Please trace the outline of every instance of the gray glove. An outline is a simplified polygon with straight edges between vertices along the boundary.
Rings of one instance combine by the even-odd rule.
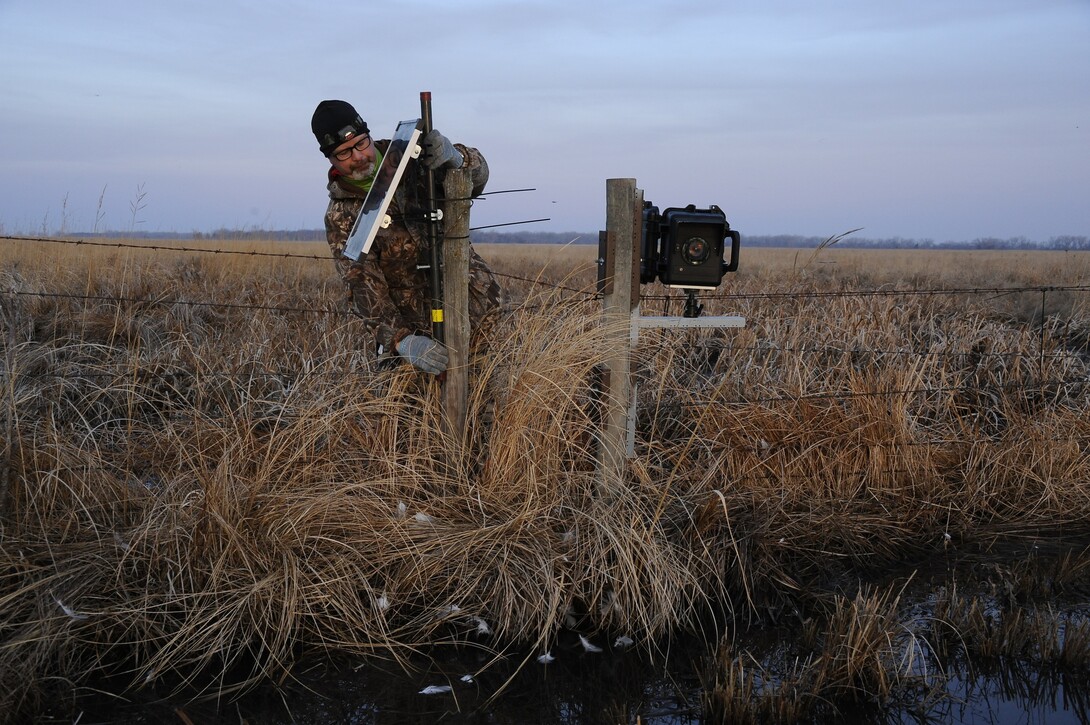
[[[432,129],[423,139],[424,154],[422,159],[423,165],[432,170],[437,170],[441,168],[460,168],[463,163],[462,155],[449,140],[436,129]]]
[[[438,375],[446,370],[448,359],[448,352],[442,344],[424,335],[410,335],[401,339],[396,346],[397,353],[420,371],[434,375]]]

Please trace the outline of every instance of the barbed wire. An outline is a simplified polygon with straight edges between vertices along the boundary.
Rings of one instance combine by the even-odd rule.
[[[851,290],[729,293],[704,296],[710,299],[736,300],[817,299],[852,297],[873,297],[939,295],[1003,295],[1019,293],[1090,292],[1090,285],[1032,285],[1021,287],[971,287],[916,289],[855,289]],[[0,290],[0,295],[59,299],[102,303],[174,307],[185,306],[268,312],[328,315],[349,318],[358,316],[350,310],[328,307],[292,306],[179,299],[164,296],[146,297],[12,290]],[[1046,353],[1043,349],[1035,353],[1023,350],[1001,351],[915,349],[882,350],[869,348],[839,348],[830,346],[785,348],[761,346],[738,346],[719,343],[713,346],[705,342],[704,347],[737,353],[760,354],[879,355],[961,357],[965,356],[986,357],[1032,356],[1035,361],[1059,359],[1072,356],[1075,352]],[[51,243],[85,244],[102,246],[256,256],[287,257],[328,260],[329,257],[237,250],[225,250],[52,239],[45,237],[16,237],[0,235],[2,239]],[[581,304],[601,298],[599,293],[515,274],[496,272],[496,276],[569,293],[574,296],[561,300],[561,304]],[[506,308],[506,312],[531,311],[545,307],[555,308],[555,302],[532,305],[529,299]],[[647,295],[643,300],[681,301],[682,297]],[[908,394],[922,391],[891,391],[883,394]],[[1086,381],[1061,381],[1065,384]]]
[[[672,403],[685,410],[702,411],[710,404],[728,407],[789,403],[798,404],[884,397],[931,396],[953,394],[985,397],[1010,392],[1055,394],[1062,389],[1081,388],[1090,385],[1090,377],[1027,380],[981,384],[968,380],[949,385],[857,391],[829,390],[805,393],[756,396],[745,396],[729,399],[720,395],[723,385],[711,385],[710,376],[704,375],[704,388],[695,391],[694,400]],[[117,371],[104,370],[107,364],[98,363],[95,370],[74,372],[70,368],[56,373],[45,371],[23,375],[15,371],[15,377],[25,380],[63,380],[71,384],[76,380],[117,380],[133,386],[151,384],[154,380],[174,384],[180,378],[211,380],[241,380],[252,381],[259,378],[294,381],[318,374],[316,370],[305,371],[282,367],[274,369],[256,367],[246,362],[247,369],[236,373],[198,371],[173,361],[167,362],[150,359],[142,362],[147,368],[134,368],[132,360],[116,361]],[[374,373],[370,370],[359,370],[361,375]]]
[[[352,316],[351,311],[302,307],[295,307],[264,305],[249,303],[235,303],[188,300],[165,297],[147,298],[112,295],[98,295],[18,290],[0,290],[0,294],[9,296],[101,302],[112,304],[124,303],[134,305],[159,306],[188,306],[257,311],[288,312],[310,314],[322,314],[338,316]]]
[[[1042,293],[1063,291],[1090,292],[1090,286],[1073,285],[1069,286],[1034,286],[1015,288],[984,288],[976,287],[923,290],[904,290],[892,291],[877,289],[843,290],[834,292],[796,293],[735,293],[718,298],[732,300],[791,298],[806,296],[821,298],[882,297],[897,295],[957,295],[990,294],[1000,290],[1009,293],[1022,293],[1027,292]],[[0,290],[3,295],[50,297],[96,301],[107,301],[149,304],[178,304],[198,306],[227,307],[261,310],[325,313],[331,310],[302,307],[289,307],[158,298],[142,298],[100,295],[79,295],[72,293],[9,290]],[[583,295],[587,302],[601,296],[586,289],[575,288],[513,274],[494,272],[496,276]],[[650,296],[640,300],[668,299],[672,301],[682,301],[677,297],[665,298]]]
[[[746,345],[736,345],[719,339],[694,342],[691,347],[712,352],[773,355],[778,354],[814,355],[819,356],[834,355],[849,356],[910,357],[936,357],[941,358],[958,357],[1003,358],[1032,357],[1035,361],[1043,358],[1047,360],[1068,359],[1078,352],[1090,353],[1090,349],[1059,352],[1032,352],[1021,349],[1016,350],[982,351],[973,349],[959,350],[937,350],[930,348],[893,350],[878,348],[842,348],[830,346],[807,347]]]
[[[830,346],[804,347],[784,347],[729,344],[718,338],[694,343],[694,347],[714,351],[750,354],[773,355],[778,354],[855,355],[859,356],[870,355],[915,357],[937,356],[942,357],[1014,357],[1031,355],[1037,360],[1063,359],[1078,351],[1056,352],[1013,350],[1006,351],[911,349],[886,350],[875,348],[841,348]],[[23,297],[162,307],[187,306],[253,311],[325,315],[348,318],[359,317],[352,310],[327,308],[191,300],[167,297],[145,297],[83,294],[21,290],[0,290],[0,296]],[[558,303],[554,302],[532,304],[527,300],[521,303],[509,305],[503,310],[508,313],[529,312],[545,308],[554,309]],[[559,304],[583,304],[596,300],[588,291],[558,285],[557,289],[583,295],[581,299],[571,297],[561,300]],[[526,282],[542,284],[546,283],[520,276],[500,274],[502,276]],[[848,295],[854,292],[843,292]]]
[[[234,255],[248,257],[257,257],[287,259],[302,259],[316,261],[329,261],[334,258],[329,255],[308,255],[286,252],[266,252],[250,250],[213,249],[172,245],[144,244],[111,241],[107,242],[51,238],[47,237],[31,237],[0,235],[0,239],[12,241],[98,247],[147,251],[170,252],[203,253],[218,255]],[[493,271],[495,276],[573,293],[588,295],[595,298],[600,297],[597,293],[512,274]],[[284,243],[317,243],[305,240],[284,240]],[[483,229],[491,227],[478,227],[470,230]],[[514,222],[510,224],[520,224],[529,222]],[[508,226],[506,224],[490,226]]]
[[[296,313],[326,315],[358,319],[360,315],[349,309],[316,308],[310,307],[265,305],[250,303],[232,303],[189,300],[165,297],[150,298],[130,297],[115,295],[98,295],[20,290],[0,290],[0,296],[103,302],[109,304],[128,304],[136,306],[157,306],[162,307],[187,306],[287,313]],[[522,311],[532,311],[545,308],[555,308],[557,303],[534,305],[521,303],[505,306],[504,311],[510,314]],[[589,300],[573,300],[569,299],[561,300],[560,305],[572,302],[577,305]]]
[[[876,289],[854,290],[796,290],[780,292],[748,293],[714,293],[700,296],[700,300],[752,300],[756,299],[773,300],[825,299],[830,298],[863,297],[874,297],[968,295],[990,294],[1000,296],[1023,293],[1074,292],[1083,292],[1090,291],[1090,285],[1034,285],[1018,287],[967,287],[945,288]],[[641,300],[685,302],[683,297],[677,295],[664,294],[660,295],[641,295]]]
[[[18,369],[0,371],[12,393],[21,383],[60,380],[72,387],[91,380],[117,381],[112,390],[140,396],[145,387],[160,383],[180,393],[178,386],[189,380],[260,384],[263,379],[281,385],[274,392],[285,399],[250,398],[250,404],[284,406],[274,417],[290,421],[290,395],[307,380],[333,374],[342,379],[345,371],[305,370],[287,367],[211,372],[153,359],[144,361],[97,362],[95,370],[74,372],[69,361],[67,370],[21,373]],[[1083,394],[1090,383],[1088,377],[1058,378],[979,384],[966,380],[959,384],[871,390],[822,390],[805,393],[726,397],[735,387],[728,385],[693,392],[708,396],[672,404],[688,412],[704,412],[710,406],[739,407],[846,403],[851,400],[952,395],[994,397],[999,393],[1053,396]],[[949,288],[822,290],[742,293],[738,292],[702,294],[701,299],[735,301],[908,297],[931,296],[1041,294],[1090,291],[1090,285],[1035,285],[1018,287],[981,286]],[[1026,357],[1034,360],[1071,358],[1076,352],[1039,353],[1022,350],[1001,351],[913,349],[884,350],[871,348],[822,346],[775,347],[721,344],[704,346],[724,353],[930,357]],[[190,306],[230,310],[329,315],[352,319],[354,312],[344,309],[178,299],[165,296],[144,297],[13,290],[0,290],[2,296],[46,298],[121,305]],[[4,236],[0,239],[39,243],[272,258],[329,261],[331,256],[131,243]],[[837,437],[835,444],[840,450],[904,450],[946,447],[1008,445],[996,436],[866,440],[863,433]],[[578,305],[602,299],[601,293],[515,274],[494,272],[497,277],[571,294],[559,303]],[[784,453],[795,454],[801,442],[757,440],[731,448],[758,457],[757,465],[770,461],[779,466]],[[790,467],[780,470],[752,470],[732,478],[731,483],[810,480],[820,473]],[[894,467],[864,470],[835,469],[837,481],[881,477],[895,478],[920,475],[916,469]],[[1041,435],[1031,427],[1019,433],[1026,441],[1077,445],[1084,454],[1090,447],[1090,435]],[[171,422],[232,420],[236,417],[197,412],[158,414]],[[640,439],[641,447],[669,456],[671,440]],[[556,307],[557,303],[528,304],[509,306],[508,313]],[[685,301],[680,295],[641,295],[641,301]],[[373,369],[356,369],[360,376],[377,374]],[[986,410],[973,410],[966,415],[986,415]],[[262,422],[258,410],[250,423]],[[116,373],[105,368],[116,363]],[[919,428],[927,436],[925,422]]]
[[[972,384],[966,383],[936,387],[906,388],[866,391],[823,391],[811,393],[789,394],[768,396],[745,397],[734,400],[716,401],[724,405],[763,404],[788,402],[793,403],[803,403],[819,401],[843,401],[855,399],[960,393],[982,395],[999,392],[1022,391],[1043,391],[1050,388],[1090,385],[1090,377],[1064,379],[1014,382],[1002,384]],[[705,408],[707,403],[702,401],[680,404],[686,408]]]
[[[1005,295],[1024,293],[1073,292],[1090,292],[1090,285],[1033,285],[1016,287],[1002,286],[976,287],[838,290],[795,290],[779,292],[745,293],[715,292],[700,295],[701,300],[789,300],[858,297],[931,296],[942,295],[978,295],[982,294]],[[329,255],[304,255],[287,252],[266,252],[254,250],[239,250],[115,242],[103,242],[78,239],[0,235],[0,239],[12,241],[122,248],[142,250],[197,253],[327,261],[333,258]],[[494,272],[496,276],[584,295],[600,298],[600,293],[507,273]],[[676,294],[665,293],[661,294],[640,294],[640,301],[684,301],[684,297]],[[316,243],[317,240],[283,240],[282,243]],[[536,219],[525,222],[511,222],[517,224],[541,221]],[[240,240],[241,243],[260,240]]]
[[[329,254],[321,255],[307,255],[285,252],[267,252],[248,250],[213,249],[172,245],[150,244],[140,244],[128,242],[115,242],[91,241],[80,239],[62,239],[43,237],[25,237],[0,235],[0,239],[14,241],[124,249],[195,253],[203,253],[215,255],[234,255],[250,257],[267,257],[289,259],[300,259],[329,261],[333,258]],[[318,243],[304,240],[285,240],[277,243]]]
[[[501,278],[515,280],[549,288],[561,291],[565,291],[586,296],[592,299],[598,299],[602,296],[594,291],[567,286],[538,279],[534,279],[509,273],[503,273],[493,270],[494,275]]]

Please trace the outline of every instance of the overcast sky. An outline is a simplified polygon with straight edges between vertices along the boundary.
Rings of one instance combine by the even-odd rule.
[[[324,98],[352,101],[377,136],[389,136],[399,120],[419,116],[419,91],[432,91],[435,126],[453,139],[482,149],[491,166],[490,190],[535,187],[535,192],[493,196],[474,205],[473,226],[551,217],[527,230],[592,232],[605,227],[605,179],[631,177],[659,207],[718,204],[741,233],[828,236],[863,226],[858,236],[969,240],[979,237],[1090,235],[1090,0],[917,0],[910,2],[779,0],[570,1],[430,0],[324,3],[307,0],[190,0],[168,3],[128,0],[0,0],[0,233],[114,230],[170,231],[319,228],[325,206],[325,163],[308,125],[314,106]]]

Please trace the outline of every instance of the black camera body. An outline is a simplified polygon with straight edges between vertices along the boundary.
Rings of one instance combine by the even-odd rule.
[[[718,206],[712,205],[706,209],[698,209],[692,204],[682,208],[668,208],[660,214],[659,209],[650,202],[645,202],[642,217],[642,232],[640,274],[640,283],[651,283],[657,279],[667,286],[688,289],[714,289],[719,286],[725,273],[735,271],[738,266],[740,233],[730,228],[724,213]],[[729,261],[725,260],[725,243],[728,238],[732,241]]]

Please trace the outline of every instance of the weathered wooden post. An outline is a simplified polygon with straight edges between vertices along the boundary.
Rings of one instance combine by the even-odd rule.
[[[643,192],[635,187],[635,179],[607,179],[606,258],[609,262],[603,299],[603,332],[605,349],[609,351],[604,361],[605,372],[602,384],[602,421],[598,451],[599,494],[607,496],[619,490],[623,484],[629,455],[631,432],[629,411],[633,404],[631,335],[633,314],[638,304],[639,267]]]
[[[0,318],[4,322],[7,333],[4,378],[5,412],[4,429],[6,454],[0,479],[0,521],[9,515],[10,487],[10,475],[13,465],[14,453],[13,449],[14,443],[13,426],[16,414],[15,403],[14,357],[15,353],[15,328],[16,316],[13,308],[9,315],[0,308]]]
[[[745,327],[745,319],[739,316],[689,317],[642,317],[639,307],[639,290],[643,247],[644,203],[642,190],[636,188],[634,179],[608,179],[607,184],[607,229],[600,234],[599,291],[603,296],[602,332],[607,353],[603,361],[604,373],[598,382],[601,422],[598,451],[599,495],[607,496],[623,487],[627,461],[635,454],[636,386],[633,353],[641,329],[689,329]]]
[[[443,386],[443,413],[445,432],[457,441],[465,431],[467,416],[469,352],[470,340],[469,297],[469,261],[470,257],[469,216],[472,186],[468,173],[463,169],[447,170],[443,183],[444,199],[442,206],[444,225],[442,252],[444,310],[445,322],[444,334],[449,357],[446,380]]]

